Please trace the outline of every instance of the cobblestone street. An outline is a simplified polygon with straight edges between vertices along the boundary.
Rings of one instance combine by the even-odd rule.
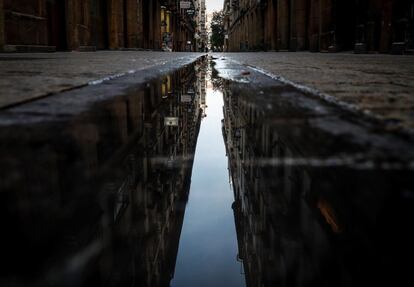
[[[266,52],[256,53],[231,53],[219,54],[215,56],[228,58],[246,65],[257,67],[274,75],[304,87],[312,88],[327,96],[328,100],[350,105],[349,107],[384,120],[389,129],[402,128],[414,130],[414,57],[377,54],[369,55],[358,55],[351,53],[338,53],[280,52],[276,53]]]
[[[39,98],[49,94],[58,92],[83,86],[89,83],[111,77],[115,77],[156,67],[161,70],[168,65],[179,67],[181,65],[192,61],[202,55],[199,53],[178,53],[122,51],[99,51],[101,52],[85,53],[76,52],[66,53],[36,53],[14,54],[0,54],[0,108]]]
[[[0,223],[7,227],[0,238],[0,287],[66,287],[305,287],[414,286],[413,280],[414,236],[409,230],[414,216],[414,0],[6,0],[0,1]]]
[[[277,53],[267,52],[235,53],[212,54],[216,57],[224,57],[252,67],[256,67],[272,76],[288,81],[322,96],[326,99],[382,120],[390,130],[403,128],[410,130],[414,130],[414,57],[408,56],[374,55],[357,55],[349,53],[337,53],[281,52]],[[0,54],[0,108],[2,108],[62,91],[79,87],[105,79],[143,71],[150,68],[161,69],[167,66],[176,67],[191,62],[204,54],[198,53],[181,53],[117,51],[103,51],[94,53],[43,53],[21,54]]]

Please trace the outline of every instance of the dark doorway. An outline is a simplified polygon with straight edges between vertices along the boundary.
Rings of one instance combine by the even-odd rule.
[[[337,45],[340,50],[354,50],[356,27],[356,18],[355,13],[356,9],[355,0],[348,1],[344,1],[338,0],[334,2],[334,18],[336,34],[335,39]]]
[[[285,30],[286,36],[285,34],[286,40],[286,49],[289,50],[294,50],[295,48],[293,44],[294,44],[292,40],[292,14],[291,5],[290,1],[286,1],[286,6],[285,24]]]
[[[108,9],[107,0],[92,0],[92,7],[91,11],[92,11],[91,17],[92,29],[92,41],[96,47],[96,48],[101,50],[109,48],[109,41],[108,34],[109,36],[108,21]]]
[[[414,49],[414,0],[403,0],[394,2],[393,12],[394,24],[394,36],[393,42],[399,42],[404,43],[410,49]]]
[[[151,17],[150,12],[152,12],[152,9],[150,9],[150,1],[143,1],[143,11],[142,16],[143,14],[143,32],[144,44],[144,48],[150,48],[150,25]]]
[[[411,0],[408,6],[408,10],[407,8],[408,13],[407,28],[407,33],[406,37],[407,45],[406,49],[408,49],[412,52],[414,52],[414,0]]]
[[[47,15],[48,33],[48,44],[51,46],[55,46],[57,51],[63,51],[68,49],[67,40],[66,17],[66,1],[52,0],[47,2]]]

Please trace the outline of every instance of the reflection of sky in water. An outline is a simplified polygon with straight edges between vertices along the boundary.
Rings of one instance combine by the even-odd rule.
[[[218,11],[222,10],[224,4],[224,0],[206,0],[206,4],[207,12],[210,13],[213,11]]]
[[[171,285],[175,287],[186,286],[245,286],[244,277],[241,273],[241,264],[236,259],[238,253],[233,211],[230,207],[234,200],[233,192],[229,184],[229,179],[227,167],[227,161],[221,128],[222,111],[223,103],[222,94],[207,88],[207,117],[202,122],[194,162],[189,200],[186,210],[181,237],[174,278]]]

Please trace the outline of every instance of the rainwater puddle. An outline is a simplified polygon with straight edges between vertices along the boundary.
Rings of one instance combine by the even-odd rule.
[[[174,278],[170,286],[245,286],[244,282],[243,267],[239,258],[234,216],[232,208],[234,197],[230,182],[227,157],[222,132],[223,106],[223,96],[221,91],[213,89],[212,83],[208,79],[206,94],[206,102],[208,106],[206,110],[206,116],[202,121],[195,154],[189,199],[186,209],[180,240],[180,247],[178,253]]]
[[[43,99],[0,112],[0,223],[9,227],[1,236],[0,249],[1,257],[0,286],[241,286],[372,286],[380,283],[395,286],[410,279],[411,265],[407,264],[413,256],[411,227],[414,207],[414,152],[410,141],[384,132],[375,125],[245,67],[216,58],[213,71],[208,66],[213,62],[199,61],[169,75],[121,91],[135,75],[112,79],[87,89],[110,89],[109,97],[98,93],[79,105],[77,99],[57,96]]]

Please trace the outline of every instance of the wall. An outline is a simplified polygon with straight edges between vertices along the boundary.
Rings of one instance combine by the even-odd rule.
[[[5,44],[16,45],[29,45],[46,46],[48,38],[47,33],[46,2],[45,0],[38,0],[34,1],[26,0],[22,1],[4,0],[4,22],[5,30],[4,38]]]
[[[255,50],[260,47],[264,50],[294,51],[307,50],[318,52],[331,52],[353,50],[358,53],[369,53],[376,52],[401,54],[402,53],[414,53],[414,0],[309,0],[274,0],[252,1],[236,1],[226,0],[224,9],[228,12],[226,29],[229,36],[227,49],[230,51]]]
[[[161,41],[160,0],[154,0],[20,0],[0,0],[0,50],[9,51],[62,51],[69,50],[92,51],[96,49],[143,48],[150,49],[161,49]],[[169,7],[174,7],[178,2],[171,0],[166,2]]]
[[[3,6],[4,6],[3,0],[0,0],[0,50],[2,50],[4,45],[4,10]]]

